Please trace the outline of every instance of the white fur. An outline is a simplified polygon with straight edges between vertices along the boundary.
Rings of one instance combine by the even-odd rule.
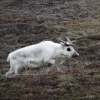
[[[10,62],[10,70],[4,75],[9,75],[15,73],[13,74],[18,75],[19,73],[19,69],[25,67],[37,67],[43,64],[44,63],[49,63],[55,65],[55,60],[58,58],[62,58],[66,57],[67,58],[71,58],[73,54],[77,54],[78,56],[78,54],[74,49],[72,46],[66,46],[65,47],[63,43],[55,43],[51,41],[45,41],[41,42],[37,44],[25,47],[17,50],[13,52],[8,55],[7,61]],[[69,47],[71,48],[71,51],[70,52],[66,50]]]

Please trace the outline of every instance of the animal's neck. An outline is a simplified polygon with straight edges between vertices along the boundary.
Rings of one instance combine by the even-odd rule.
[[[61,56],[63,51],[60,43],[55,49],[55,54],[58,58],[59,57]]]

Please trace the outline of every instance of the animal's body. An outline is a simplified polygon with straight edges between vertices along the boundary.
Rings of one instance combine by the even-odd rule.
[[[38,67],[43,64],[45,63],[49,63],[55,65],[55,59],[60,58],[68,58],[75,57],[75,55],[78,56],[80,55],[75,51],[73,47],[69,45],[70,46],[65,46],[65,44],[61,42],[62,43],[57,43],[50,41],[45,41],[41,42],[37,44],[29,46],[19,49],[15,51],[14,51],[8,55],[7,61],[10,62],[10,70],[5,74],[8,75],[15,73],[13,74],[18,75],[19,73],[19,69],[23,68],[24,67]]]

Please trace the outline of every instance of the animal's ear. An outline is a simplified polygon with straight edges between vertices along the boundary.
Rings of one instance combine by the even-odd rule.
[[[65,44],[66,43],[60,42],[62,48],[64,48]]]

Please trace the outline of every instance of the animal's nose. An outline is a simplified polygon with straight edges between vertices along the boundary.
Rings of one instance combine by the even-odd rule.
[[[73,56],[71,57],[75,58],[79,56],[79,54],[73,54]]]

